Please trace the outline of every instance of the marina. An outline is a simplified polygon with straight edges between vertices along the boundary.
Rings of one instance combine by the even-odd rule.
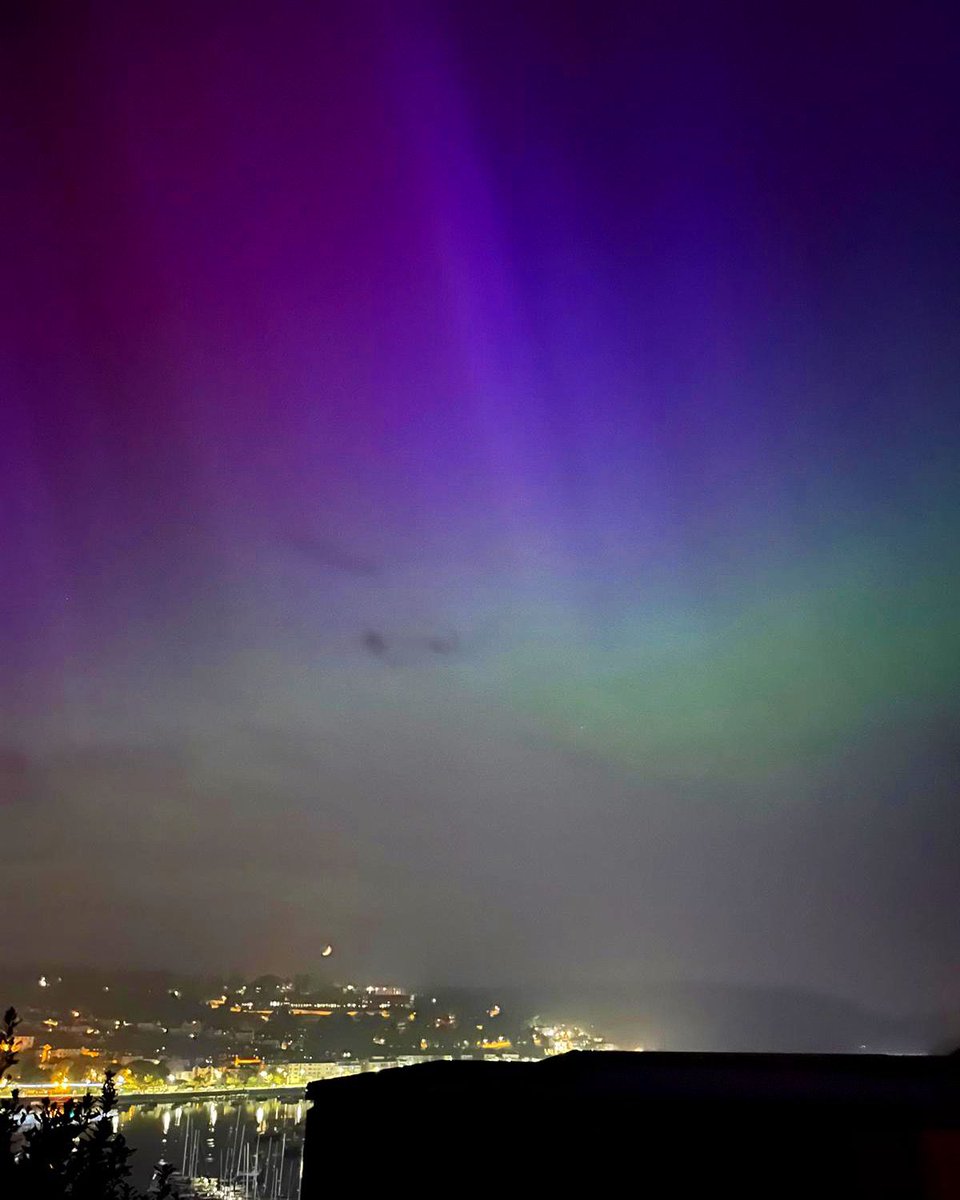
[[[140,1101],[121,1108],[118,1127],[133,1150],[131,1182],[143,1191],[155,1186],[154,1171],[163,1162],[174,1167],[174,1195],[204,1197],[208,1200],[294,1200],[298,1194],[302,1152],[303,1126],[307,1105],[303,1099],[266,1099],[244,1096],[187,1103]]]

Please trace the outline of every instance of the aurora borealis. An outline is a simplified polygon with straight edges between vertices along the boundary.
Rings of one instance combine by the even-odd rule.
[[[562,978],[693,978],[810,987],[897,1010],[956,1005],[958,950],[958,444],[960,253],[960,22],[947,5],[678,6],[633,4],[24,4],[3,28],[11,119],[3,189],[8,245],[2,333],[0,801],[7,847],[0,896],[31,914],[2,935],[7,957],[295,969],[331,942],[344,968],[463,982]]]

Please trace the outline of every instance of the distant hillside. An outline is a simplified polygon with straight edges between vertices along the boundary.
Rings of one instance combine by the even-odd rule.
[[[442,989],[452,1006],[481,1009],[492,1000],[515,1013],[537,1014],[549,1022],[570,1022],[595,1028],[624,1049],[643,1048],[667,1050],[763,1052],[857,1052],[862,1048],[874,1052],[917,1053],[940,1052],[952,1045],[960,1045],[960,1025],[941,1014],[923,1014],[893,1019],[844,1000],[804,990],[695,982],[641,983],[590,987],[560,984],[524,988]]]
[[[593,1023],[622,1048],[641,1046],[666,1050],[800,1052],[855,1052],[863,1048],[875,1052],[930,1052],[960,1041],[958,1031],[943,1014],[890,1019],[844,1000],[800,990],[700,983],[677,982],[597,989],[581,989],[543,1004],[548,1014],[561,1007],[569,1018]]]
[[[480,1020],[494,1002],[512,1019],[523,1021],[536,1015],[549,1022],[564,1022],[590,1026],[623,1048],[700,1051],[781,1052],[843,1052],[942,1053],[960,1046],[960,1019],[942,1014],[919,1014],[898,1018],[888,1018],[848,1001],[798,989],[755,987],[703,982],[637,983],[587,987],[562,983],[525,987],[451,988],[439,986],[420,989],[465,1018]],[[54,1010],[74,1007],[126,1017],[143,1016],[174,1020],[189,1006],[199,1004],[221,986],[221,981],[165,971],[105,971],[73,967],[45,969],[49,987],[39,987],[40,967],[0,967],[0,1005],[41,1006]]]

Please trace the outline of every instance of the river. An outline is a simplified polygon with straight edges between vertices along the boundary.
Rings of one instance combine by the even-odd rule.
[[[179,1171],[186,1163],[187,1173],[217,1177],[238,1162],[252,1167],[259,1154],[263,1195],[294,1200],[298,1193],[304,1119],[309,1104],[301,1099],[256,1099],[241,1096],[198,1102],[138,1101],[120,1109],[119,1128],[133,1150],[131,1182],[142,1191],[149,1187],[154,1165],[162,1159],[175,1165]]]

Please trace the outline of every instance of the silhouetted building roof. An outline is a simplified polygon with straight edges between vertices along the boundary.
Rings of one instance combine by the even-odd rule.
[[[783,1195],[960,1198],[960,1065],[954,1057],[577,1052],[535,1063],[437,1062],[310,1085],[302,1197],[309,1200],[352,1186],[412,1187],[429,1195],[452,1195],[479,1186],[496,1194],[521,1188],[542,1196],[554,1190],[587,1196],[640,1192],[658,1197],[761,1194],[779,1198]]]

